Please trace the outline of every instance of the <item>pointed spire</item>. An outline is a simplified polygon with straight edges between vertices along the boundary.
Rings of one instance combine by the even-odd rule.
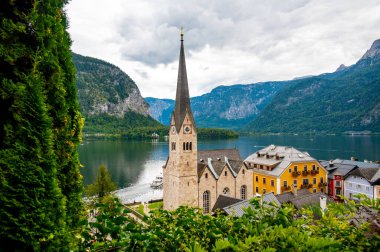
[[[177,132],[179,132],[183,122],[185,116],[187,111],[192,115],[190,105],[190,101],[187,76],[184,50],[183,41],[184,32],[181,26],[181,42],[179,62],[178,77],[177,83],[176,98],[175,105],[174,116]]]

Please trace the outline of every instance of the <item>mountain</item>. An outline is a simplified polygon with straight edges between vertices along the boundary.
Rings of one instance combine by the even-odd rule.
[[[100,132],[104,131],[111,132],[141,126],[156,126],[161,125],[149,116],[149,106],[142,97],[138,88],[133,80],[119,68],[102,60],[83,56],[73,53],[73,59],[76,69],[76,82],[78,99],[82,114],[85,118],[85,123],[84,132]]]
[[[264,132],[329,132],[362,131],[367,130],[380,133],[380,40],[376,40],[371,47],[356,64],[348,67],[339,67],[336,72],[293,81],[288,85],[277,93],[268,105],[245,129],[249,131]]]
[[[203,95],[191,98],[191,106],[194,117],[198,127],[204,127],[208,128],[212,127],[221,128],[240,129],[258,115],[270,101],[275,94],[289,83],[285,81],[283,82],[268,82],[245,85],[219,86],[215,88],[210,92]],[[149,97],[145,99],[150,106],[149,112],[152,117],[166,125],[170,124],[170,118],[171,114],[174,109],[174,100],[166,99],[161,99]]]

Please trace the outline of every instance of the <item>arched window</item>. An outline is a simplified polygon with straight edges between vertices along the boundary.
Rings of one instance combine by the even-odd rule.
[[[189,145],[189,149],[192,150],[192,142],[190,142]]]
[[[223,190],[223,194],[228,195],[230,191],[228,187],[225,187]]]
[[[189,150],[189,143],[187,141],[186,146],[186,150]]]
[[[242,185],[240,191],[241,195],[241,199],[244,200],[246,200],[246,195],[247,189],[246,185]]]
[[[186,143],[184,141],[183,146],[183,150],[187,149],[186,148]]]
[[[210,193],[209,191],[205,191],[203,194],[203,213],[209,213],[210,209]]]
[[[174,142],[172,142],[171,146],[173,151],[174,150],[176,149],[176,143]]]

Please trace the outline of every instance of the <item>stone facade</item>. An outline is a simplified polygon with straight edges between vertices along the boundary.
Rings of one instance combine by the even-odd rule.
[[[192,118],[190,114],[186,114],[183,125],[178,133],[176,130],[174,120],[172,121],[169,138],[169,157],[166,165],[163,171],[163,182],[164,186],[163,190],[164,208],[167,210],[173,210],[177,208],[181,205],[186,205],[194,207],[198,207],[198,194],[197,190],[198,186],[197,161],[197,135]],[[189,132],[185,131],[185,127],[190,128]]]

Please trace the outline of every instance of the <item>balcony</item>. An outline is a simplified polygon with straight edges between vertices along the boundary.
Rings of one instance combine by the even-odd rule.
[[[309,173],[309,171],[302,171],[302,175],[305,176],[307,176]]]
[[[280,188],[282,189],[280,190],[285,191],[289,190],[292,188],[289,186],[284,186]]]
[[[297,171],[293,171],[295,172],[292,172],[292,176],[294,177],[298,177],[301,173]]]
[[[319,174],[319,171],[317,170],[311,170],[311,174],[314,175]]]
[[[321,182],[323,183],[319,183],[318,186],[318,187],[322,187],[327,186],[327,182]]]
[[[312,184],[302,184],[301,187],[301,189],[304,189],[307,188],[305,189],[312,188]]]

